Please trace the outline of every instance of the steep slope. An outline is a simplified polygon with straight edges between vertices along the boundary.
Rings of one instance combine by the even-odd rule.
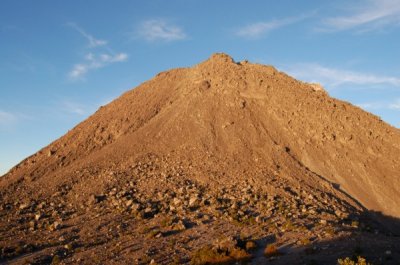
[[[66,135],[13,170],[10,175],[26,175],[45,180],[43,175],[53,174],[59,170],[64,171],[66,166],[86,159],[88,155],[108,159],[108,155],[113,156],[116,161],[123,161],[137,153],[138,145],[143,150],[167,153],[176,150],[184,158],[195,154],[201,158],[209,153],[229,163],[229,168],[246,169],[259,165],[273,166],[271,158],[281,159],[281,166],[285,166],[286,156],[282,160],[276,150],[288,148],[291,157],[321,176],[335,183],[368,208],[399,217],[400,178],[398,174],[400,167],[400,135],[398,130],[384,123],[380,119],[349,104],[332,98],[320,91],[314,91],[312,86],[297,81],[271,67],[246,63],[236,64],[228,55],[216,54],[205,62],[191,69],[179,69],[159,74],[156,78],[127,93],[99,111]]]
[[[206,61],[191,68],[177,69],[161,73],[102,108],[61,138],[25,160],[0,179],[4,216],[13,216],[13,208],[27,215],[21,222],[25,226],[35,216],[40,201],[61,205],[59,212],[72,212],[60,218],[71,225],[86,229],[85,222],[92,220],[90,203],[109,202],[119,210],[121,202],[113,202],[113,189],[119,190],[126,185],[141,195],[143,200],[136,198],[139,204],[172,191],[175,195],[180,187],[196,187],[198,195],[211,192],[209,200],[222,196],[236,198],[239,205],[246,205],[243,193],[250,187],[252,197],[263,198],[267,193],[275,204],[278,219],[287,214],[280,210],[283,205],[294,203],[292,211],[301,211],[301,204],[292,200],[301,198],[320,209],[304,219],[310,221],[312,216],[338,225],[342,220],[353,221],[361,218],[364,208],[400,218],[400,178],[398,174],[400,170],[400,132],[374,116],[350,104],[334,99],[314,85],[298,81],[272,67],[244,62],[236,63],[226,54],[215,54]],[[250,218],[264,215],[257,200],[249,211]],[[104,220],[111,217],[105,205],[93,211]],[[123,204],[131,210],[133,204],[124,199]],[[158,203],[170,204],[174,201],[159,199]],[[178,200],[192,199],[189,192]],[[165,214],[175,212],[167,204]],[[54,225],[55,218],[46,223],[47,227]],[[24,239],[28,232],[16,233]],[[9,219],[17,222],[21,217],[14,216]],[[353,215],[359,216],[354,220],[346,218]],[[105,233],[92,231],[97,236]],[[2,234],[7,230],[4,224]]]

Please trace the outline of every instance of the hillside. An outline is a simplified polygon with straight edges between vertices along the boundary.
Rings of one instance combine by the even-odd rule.
[[[269,66],[243,62],[237,63],[226,54],[214,54],[207,60],[190,68],[182,68],[163,72],[103,107],[64,136],[23,161],[0,179],[1,216],[0,231],[1,260],[13,263],[51,263],[55,258],[67,263],[132,263],[147,264],[152,260],[160,264],[185,263],[195,259],[197,253],[211,243],[210,249],[233,259],[251,254],[253,261],[275,259],[276,264],[314,260],[326,264],[336,264],[337,258],[353,255],[354,240],[374,262],[386,257],[388,264],[400,258],[399,249],[395,247],[400,238],[393,235],[400,216],[400,131],[383,122],[377,117],[345,102],[332,98],[318,86],[299,81]],[[265,257],[262,252],[267,244],[275,244],[283,256]],[[255,250],[245,248],[248,242],[255,242]]]

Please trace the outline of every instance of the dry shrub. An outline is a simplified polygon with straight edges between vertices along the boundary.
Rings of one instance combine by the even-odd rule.
[[[248,259],[252,256],[244,250],[237,247],[234,248],[228,252],[224,251],[219,251],[214,249],[210,246],[206,246],[193,253],[190,264],[194,265],[217,264],[227,264],[236,261],[244,260]]]
[[[274,244],[268,244],[265,249],[264,251],[264,255],[268,257],[271,257],[280,255],[280,253],[276,245]]]
[[[257,246],[255,242],[251,240],[250,240],[246,242],[245,247],[246,250],[252,250],[256,248]]]
[[[213,264],[217,264],[226,263],[232,261],[231,257],[230,257],[223,253],[218,253],[216,250],[209,246],[207,246],[198,250],[192,255],[191,264],[194,265]]]
[[[344,259],[339,259],[338,262],[339,265],[372,265],[369,263],[367,263],[366,259],[362,257],[358,256],[357,259],[358,260],[353,260],[348,257],[347,257],[343,260]]]

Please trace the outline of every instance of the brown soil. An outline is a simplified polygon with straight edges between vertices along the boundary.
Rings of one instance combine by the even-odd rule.
[[[41,264],[54,262],[92,264],[110,264],[187,263],[205,247],[222,260],[228,260],[240,253],[247,257],[245,262],[263,262],[274,259],[275,264],[306,264],[312,262],[323,264],[336,264],[336,259],[360,253],[376,263],[394,264],[400,258],[399,237],[394,236],[400,215],[400,131],[375,116],[345,102],[332,98],[319,86],[298,81],[272,67],[245,62],[235,63],[227,54],[214,54],[210,59],[191,68],[176,69],[161,73],[107,105],[59,139],[23,161],[0,179],[0,262]],[[265,246],[272,243],[277,246],[279,255],[263,256]],[[224,250],[218,244],[221,238],[230,238],[231,249]],[[257,249],[246,250],[240,243],[257,242]]]

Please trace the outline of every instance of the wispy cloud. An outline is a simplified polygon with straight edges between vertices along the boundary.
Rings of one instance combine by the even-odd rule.
[[[106,40],[96,39],[96,38],[89,34],[83,29],[76,24],[71,22],[66,24],[71,27],[80,33],[83,37],[87,39],[89,47],[92,48],[100,46],[104,46],[107,45],[107,41]]]
[[[301,16],[285,18],[281,19],[277,19],[269,21],[264,21],[251,24],[241,27],[235,30],[235,35],[246,38],[254,39],[259,38],[279,28],[293,24],[303,20],[311,16],[312,15],[301,15]]]
[[[148,41],[154,41],[158,40],[167,41],[173,41],[182,40],[188,38],[182,27],[174,24],[164,19],[153,19],[147,20],[142,22],[137,29],[137,33],[139,37],[143,38]]]
[[[363,109],[372,110],[378,110],[388,106],[389,105],[382,103],[384,102],[363,102],[365,103],[361,103],[355,104],[355,105]]]
[[[394,100],[378,101],[359,103],[355,105],[361,108],[373,111],[374,110],[389,110],[400,111],[400,98],[398,98]]]
[[[400,78],[396,77],[378,75],[366,73],[350,71],[326,67],[318,64],[310,63],[303,63],[285,68],[286,72],[300,79],[312,82],[317,82],[323,84],[324,86],[335,87],[345,84],[368,85],[387,85],[400,87]]]
[[[400,25],[400,4],[399,0],[370,0],[366,1],[359,1],[359,6],[350,8],[348,16],[330,17],[324,20],[324,23],[326,27],[324,30],[331,31],[338,31],[352,29],[357,29],[360,31],[368,31],[384,27],[385,26],[391,26]]]
[[[88,40],[90,50],[99,50],[96,48],[101,47],[103,51],[101,52],[90,52],[85,55],[82,62],[75,64],[67,75],[72,80],[76,80],[83,79],[88,72],[92,70],[102,68],[114,63],[123,62],[128,59],[128,54],[121,52],[116,54],[108,45],[108,41],[96,39],[96,38],[89,34],[76,24],[74,23],[68,23],[68,25],[72,27],[78,31],[82,36]]]
[[[14,122],[17,120],[17,116],[16,115],[9,112],[4,111],[0,110],[0,126],[4,126]]]
[[[17,112],[13,112],[2,110],[0,110],[0,130],[4,130],[3,129],[7,130],[12,128],[16,125],[17,125],[23,121],[27,121],[31,120],[31,117],[28,115],[23,113]]]
[[[73,69],[69,72],[69,77],[72,79],[79,79],[85,76],[90,70],[102,68],[110,64],[119,62],[123,62],[127,60],[129,56],[125,53],[120,53],[115,55],[105,54],[96,55],[92,53],[88,53],[85,57],[85,62],[74,65]]]
[[[398,99],[394,102],[390,104],[389,103],[389,108],[393,110],[399,110],[400,112],[400,98]]]
[[[20,28],[14,25],[13,25],[7,24],[9,25],[0,25],[0,32],[22,32],[24,31]]]
[[[61,104],[62,108],[62,110],[68,113],[80,115],[81,116],[89,113],[89,112],[86,106],[82,104],[72,101],[68,100],[64,100]]]

